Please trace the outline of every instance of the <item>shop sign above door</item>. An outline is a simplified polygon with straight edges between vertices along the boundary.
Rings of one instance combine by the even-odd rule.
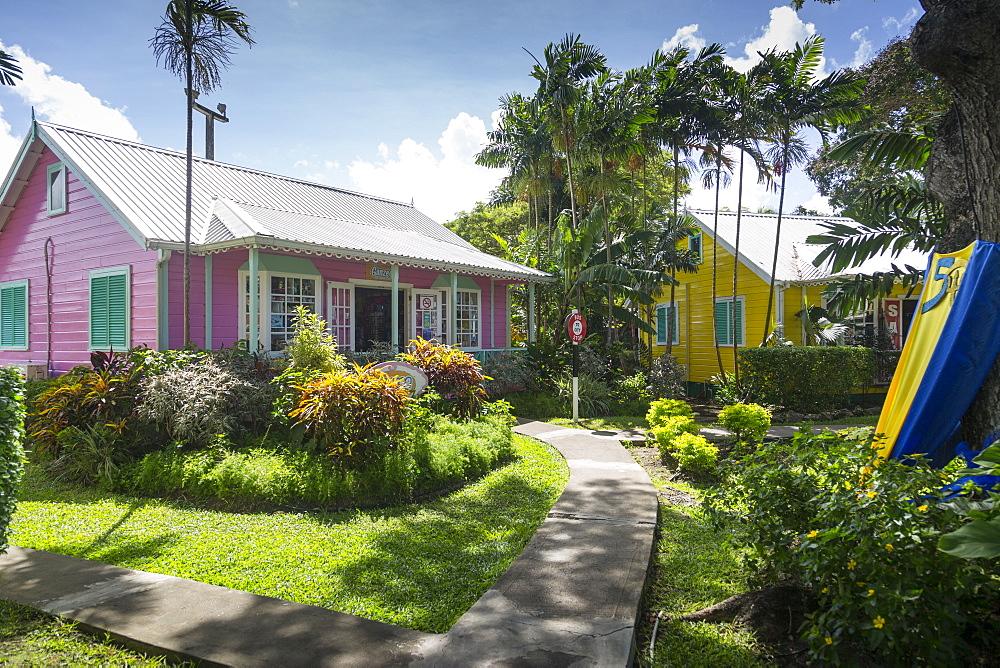
[[[392,281],[392,271],[391,267],[382,265],[368,264],[367,267],[367,277],[369,280],[386,281]]]

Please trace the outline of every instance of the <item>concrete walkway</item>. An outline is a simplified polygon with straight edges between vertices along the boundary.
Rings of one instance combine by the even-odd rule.
[[[0,560],[0,596],[77,621],[138,647],[177,658],[202,660],[203,665],[241,666],[626,666],[630,660],[640,599],[651,555],[657,516],[656,493],[647,475],[620,444],[616,432],[591,432],[526,421],[514,430],[552,444],[567,460],[571,474],[565,490],[519,558],[446,634],[427,634],[345,614],[164,575],[135,571],[45,552],[13,547]]]

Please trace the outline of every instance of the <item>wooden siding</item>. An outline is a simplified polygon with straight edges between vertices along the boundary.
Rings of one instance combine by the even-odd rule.
[[[62,372],[89,361],[89,270],[124,265],[131,265],[131,344],[156,346],[156,252],[143,249],[86,187],[72,170],[67,170],[67,213],[50,216],[46,213],[46,169],[59,160],[47,147],[31,174],[0,236],[0,281],[29,279],[29,351],[0,351],[0,363],[46,363],[46,304],[47,298],[44,247],[47,238],[52,237],[53,282],[52,287],[52,371]]]

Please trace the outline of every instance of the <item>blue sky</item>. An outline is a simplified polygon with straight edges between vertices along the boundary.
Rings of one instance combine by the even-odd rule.
[[[472,160],[492,126],[499,96],[512,91],[532,93],[531,58],[523,49],[539,55],[546,45],[571,31],[602,50],[613,68],[624,69],[641,64],[666,43],[723,43],[737,66],[748,67],[756,50],[787,48],[816,32],[826,37],[826,71],[864,62],[896,35],[906,36],[920,12],[917,0],[842,0],[832,6],[809,1],[798,14],[776,0],[617,0],[512,0],[507,2],[367,0],[243,0],[236,3],[255,28],[256,46],[238,50],[219,90],[201,100],[207,107],[226,102],[231,123],[216,126],[216,158],[222,161],[406,201],[441,222],[485,199],[504,173],[475,166]],[[183,83],[158,66],[148,45],[166,5],[166,0],[56,0],[43,6],[22,1],[6,3],[0,34],[1,47],[21,57],[26,79],[15,87],[0,87],[0,170],[5,170],[29,124],[32,105],[40,119],[178,150],[185,144]],[[823,207],[802,174],[795,177],[787,202]],[[776,204],[776,198],[758,190],[747,202],[752,208]],[[202,124],[197,116],[195,142],[198,155],[203,149]],[[712,198],[696,192],[689,204],[707,206]]]

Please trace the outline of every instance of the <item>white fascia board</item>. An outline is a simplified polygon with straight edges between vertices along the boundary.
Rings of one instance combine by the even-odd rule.
[[[476,266],[448,263],[386,254],[366,252],[323,245],[286,240],[271,236],[256,235],[242,238],[199,245],[191,248],[194,254],[203,254],[214,253],[237,248],[272,248],[278,250],[283,249],[317,255],[341,255],[377,263],[420,266],[445,272],[458,272],[526,283],[546,283],[558,280],[553,276],[539,270],[537,274],[525,274]],[[177,242],[162,240],[149,240],[149,247],[176,250],[182,249],[184,245]]]
[[[34,168],[43,153],[42,142],[35,144],[35,135],[30,131],[22,142],[15,159],[4,179],[2,189],[0,189],[0,231],[5,225],[7,220],[15,205],[16,200],[27,184],[30,173]]]
[[[78,178],[105,209],[107,209],[115,219],[129,234],[144,251],[150,248],[149,241],[132,223],[114,203],[111,198],[95,184],[79,166],[73,161],[52,136],[48,134],[43,126],[37,125],[38,135],[42,140],[64,164],[68,165]]]

